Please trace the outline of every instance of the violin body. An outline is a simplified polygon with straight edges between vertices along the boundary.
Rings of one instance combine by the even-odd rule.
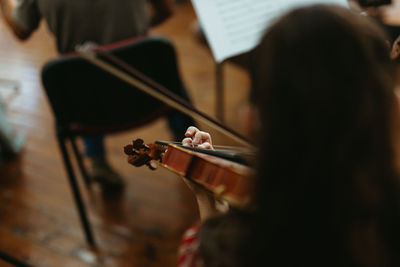
[[[181,146],[170,144],[167,147],[153,144],[144,145],[142,139],[135,139],[132,145],[125,146],[124,150],[128,157],[128,162],[136,167],[146,165],[151,169],[156,169],[152,160],[159,160],[161,166],[204,187],[218,198],[225,200],[231,204],[237,206],[246,206],[250,203],[254,185],[253,171],[250,167],[215,156],[193,151]]]
[[[252,169],[246,166],[220,158],[213,156],[191,151],[176,145],[169,144],[168,148],[163,156],[161,163],[162,166],[178,174],[203,186],[217,196],[235,205],[244,206],[250,203],[253,188]]]

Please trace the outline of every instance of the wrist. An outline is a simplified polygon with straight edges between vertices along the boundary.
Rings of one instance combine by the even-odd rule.
[[[201,220],[203,221],[218,212],[216,208],[215,201],[214,197],[210,194],[199,194],[201,195],[196,195],[196,199],[198,206],[200,217]]]

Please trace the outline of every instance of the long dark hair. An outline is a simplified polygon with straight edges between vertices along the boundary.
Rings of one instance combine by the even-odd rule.
[[[261,130],[259,137],[260,143],[258,192],[256,192],[259,214],[255,241],[266,262],[280,263],[272,266],[400,266],[400,206],[398,176],[395,170],[392,131],[395,102],[394,95],[394,67],[389,57],[389,47],[380,28],[367,18],[337,6],[315,5],[294,10],[277,21],[266,33],[255,53],[256,60],[253,66],[253,89],[252,98],[259,111]]]

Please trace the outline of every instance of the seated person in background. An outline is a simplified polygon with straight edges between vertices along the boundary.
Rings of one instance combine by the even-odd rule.
[[[72,52],[77,44],[81,44],[87,41],[92,41],[98,44],[102,45],[138,36],[146,35],[149,27],[158,25],[172,15],[172,0],[133,0],[129,1],[121,0],[98,0],[94,2],[90,0],[81,0],[77,1],[67,0],[16,0],[0,0],[0,5],[5,20],[18,38],[25,40],[37,29],[42,18],[46,21],[50,30],[54,35],[56,39],[58,51],[62,53]],[[106,160],[105,149],[102,136],[84,138],[85,154],[90,160],[92,168],[91,176],[93,180],[98,182],[107,190],[123,188],[123,181],[121,176],[112,169]],[[193,123],[191,119],[180,113],[175,112],[167,117],[171,129],[176,139],[180,140],[183,136],[187,127]],[[152,9],[148,10],[148,1]]]
[[[215,200],[200,187],[187,181],[194,192],[198,202],[202,223],[186,232],[179,253],[179,266],[235,267],[244,266],[357,266],[362,267],[400,266],[400,116],[399,101],[394,93],[395,83],[394,65],[389,56],[390,48],[380,27],[367,17],[358,15],[342,7],[330,5],[316,5],[296,9],[283,16],[268,29],[254,53],[251,100],[258,113],[258,157],[253,207],[247,210],[231,209],[226,213],[216,215]],[[211,137],[195,128],[189,128],[183,143],[187,145],[205,143],[206,148],[212,146]]]

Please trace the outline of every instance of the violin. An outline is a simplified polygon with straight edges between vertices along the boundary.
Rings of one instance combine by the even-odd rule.
[[[251,202],[251,198],[254,184],[253,171],[250,167],[233,161],[210,154],[214,150],[208,150],[209,154],[203,153],[205,149],[198,149],[190,148],[170,143],[158,142],[154,144],[144,144],[143,139],[137,139],[131,144],[124,147],[125,154],[128,155],[128,162],[132,165],[138,167],[145,165],[152,170],[156,169],[156,161],[159,161],[161,166],[201,186],[213,194],[218,198],[226,201],[232,205],[242,207],[248,206]]]

